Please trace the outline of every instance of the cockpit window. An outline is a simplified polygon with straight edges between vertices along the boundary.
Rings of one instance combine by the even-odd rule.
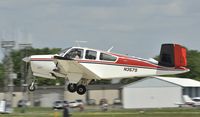
[[[88,50],[87,49],[85,59],[90,59],[95,60],[96,58],[97,52],[96,51]]]
[[[74,59],[79,59],[83,58],[83,49],[79,49],[75,48],[71,50],[63,57],[67,58]]]
[[[114,56],[108,54],[102,53],[100,53],[100,60],[112,61],[116,61],[117,58]]]
[[[71,47],[69,48],[67,48],[63,50],[60,51],[59,56],[63,56],[69,49],[71,49]]]

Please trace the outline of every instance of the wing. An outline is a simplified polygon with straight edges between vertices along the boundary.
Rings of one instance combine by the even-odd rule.
[[[82,78],[91,79],[100,79],[97,75],[78,62],[77,60],[68,59],[63,57],[58,56],[54,56],[54,63],[56,64],[58,72],[65,75],[74,74],[83,76],[82,77]]]

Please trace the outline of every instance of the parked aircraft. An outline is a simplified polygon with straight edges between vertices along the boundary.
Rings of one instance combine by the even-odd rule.
[[[33,74],[35,76],[52,79],[55,79],[59,77],[66,79],[69,83],[67,87],[69,92],[76,92],[81,95],[85,94],[86,90],[85,86],[89,84],[91,80],[112,79],[130,78],[137,77],[143,77],[148,76],[161,75],[178,74],[188,72],[190,69],[186,68],[187,64],[186,54],[186,50],[183,46],[176,44],[163,44],[160,53],[160,57],[159,61],[154,60],[150,60],[113,53],[109,51],[104,51],[82,47],[71,47],[66,49],[62,51],[56,55],[33,55],[27,58],[24,58],[23,60],[30,63]],[[35,90],[35,79],[29,86],[28,88],[31,92]]]
[[[187,95],[183,95],[183,103],[175,103],[180,106],[178,107],[183,107],[187,106],[185,107],[189,106],[196,107],[200,107],[200,100],[199,102],[200,98],[198,97],[191,98]]]

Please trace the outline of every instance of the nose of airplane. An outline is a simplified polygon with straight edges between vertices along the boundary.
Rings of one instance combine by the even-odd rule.
[[[26,57],[22,59],[23,61],[28,63],[29,61],[30,63],[31,57]]]

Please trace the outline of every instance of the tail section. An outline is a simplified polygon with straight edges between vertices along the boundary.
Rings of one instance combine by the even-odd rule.
[[[186,50],[186,48],[180,45],[176,44],[162,44],[161,50],[160,53],[159,64],[160,66],[169,67],[176,67],[174,68],[186,67],[187,65]]]

